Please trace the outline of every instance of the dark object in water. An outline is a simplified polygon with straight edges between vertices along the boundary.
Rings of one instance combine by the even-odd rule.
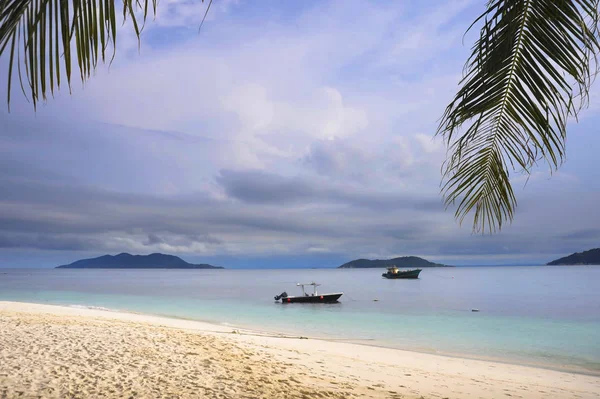
[[[299,283],[296,285],[302,287],[303,296],[289,296],[286,291],[281,294],[274,297],[275,301],[281,300],[281,303],[329,303],[338,302],[338,299],[344,294],[342,293],[318,294],[316,287],[321,285],[313,282],[312,283],[302,284]],[[306,285],[312,285],[314,288],[314,292],[311,294],[306,293],[304,287]]]
[[[472,312],[479,312],[479,309],[475,308],[474,309],[473,307]]]
[[[400,270],[395,266],[387,268],[387,272],[382,274],[383,277],[390,279],[418,279],[420,273],[423,269],[404,270]]]

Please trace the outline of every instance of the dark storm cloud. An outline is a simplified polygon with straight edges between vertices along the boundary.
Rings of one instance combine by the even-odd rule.
[[[0,229],[11,229],[17,231],[61,232],[65,231],[82,233],[104,231],[112,229],[126,229],[137,225],[149,229],[165,227],[165,215],[158,209],[168,209],[175,211],[180,208],[210,204],[210,200],[202,196],[197,196],[193,199],[188,198],[172,199],[143,195],[118,193],[81,186],[76,186],[65,184],[53,184],[32,180],[19,181],[4,179],[0,175],[0,183],[4,189],[0,191]],[[199,231],[197,227],[191,233]]]
[[[147,246],[152,246],[158,244],[166,244],[176,246],[186,246],[192,243],[221,244],[223,243],[223,241],[210,235],[187,235],[174,237],[167,235],[166,237],[162,237],[156,234],[150,233],[152,234],[148,234],[148,240],[143,244]]]
[[[38,180],[43,179],[46,181],[57,181],[64,180],[64,177],[58,174],[34,166],[21,160],[4,158],[0,160],[0,175],[5,179],[23,179],[21,180],[33,179]],[[6,193],[0,192],[0,195]]]
[[[311,143],[308,154],[304,157],[303,162],[307,165],[315,169],[319,174],[332,176],[339,175],[349,175],[360,180],[364,179],[368,173],[370,164],[368,159],[363,152],[356,148],[350,147],[342,140],[322,140]]]
[[[222,170],[216,178],[217,182],[223,187],[228,195],[243,201],[251,203],[278,203],[282,204],[292,202],[306,201],[311,200],[318,195],[318,191],[308,183],[298,178],[285,178],[276,174],[259,171],[244,171]]]
[[[279,209],[241,208],[226,201],[215,201],[203,195],[180,197],[162,197],[118,193],[81,186],[58,183],[47,183],[32,174],[25,179],[16,179],[12,173],[6,176],[7,169],[0,170],[0,183],[4,189],[0,191],[0,233],[4,233],[2,247],[23,247],[59,249],[62,244],[67,249],[94,249],[100,240],[64,238],[64,233],[83,235],[93,238],[97,234],[120,232],[128,234],[146,233],[146,246],[164,243],[178,245],[201,243],[216,245],[224,242],[212,232],[217,231],[227,234],[251,234],[258,231],[297,234],[319,233],[333,235],[338,234],[337,226],[323,224],[305,217],[286,214]],[[13,235],[20,238],[9,239]]]
[[[428,197],[424,196],[417,198],[397,193],[375,192],[365,187],[346,186],[321,180],[296,177],[286,177],[272,173],[252,170],[243,171],[221,170],[216,179],[229,196],[247,203],[267,204],[312,203],[331,203],[378,210],[395,209],[409,209],[433,212],[438,211],[443,211],[443,205],[440,197]]]
[[[155,234],[149,234],[148,237],[148,241],[144,244],[150,246],[156,244],[160,244],[166,242],[161,238],[159,237]]]
[[[103,248],[104,246],[101,240],[92,238],[68,235],[30,234],[5,233],[0,231],[0,248],[30,248],[44,250],[78,251]]]
[[[222,236],[253,237],[264,236],[266,240],[285,237],[297,237],[301,239],[337,240],[345,238],[357,240],[366,233],[370,235],[403,235],[405,239],[416,239],[417,234],[425,234],[428,228],[402,221],[391,227],[389,222],[380,229],[372,216],[366,218],[355,212],[348,212],[338,204],[345,198],[334,192],[322,194],[317,200],[329,201],[334,197],[336,205],[323,205],[323,209],[307,210],[290,208],[268,202],[251,204],[242,207],[228,200],[215,200],[203,195],[180,197],[161,197],[118,193],[62,183],[48,183],[29,175],[26,180],[3,176],[0,169],[0,181],[5,189],[0,192],[0,233],[2,237],[2,248],[62,249],[69,250],[98,250],[106,247],[106,242],[115,237],[135,237],[144,246],[168,245],[180,247],[191,247],[196,243],[216,246],[228,243]],[[290,182],[281,177],[274,180],[286,187]],[[258,185],[276,191],[279,185]],[[257,176],[253,171],[235,176]],[[317,192],[304,183],[305,192]],[[252,194],[254,199],[270,191],[266,190],[261,194]]]
[[[191,235],[187,237],[193,242],[212,244],[222,244],[224,241],[210,235],[208,234],[204,234],[206,235]]]
[[[398,240],[404,241],[421,240],[435,229],[435,224],[427,221],[421,221],[419,222],[410,222],[401,224],[397,223],[391,223],[380,225],[375,225],[368,229],[365,233],[370,234],[380,234]]]
[[[575,247],[584,238],[591,239],[597,231],[590,230],[570,234],[571,240],[554,239],[546,234],[532,235],[501,234],[492,236],[469,235],[468,228],[450,231],[436,220],[441,215],[453,223],[451,216],[440,212],[437,199],[412,199],[401,195],[362,191],[355,186],[327,185],[321,181],[254,171],[221,171],[216,180],[230,198],[214,199],[206,195],[164,196],[119,193],[55,179],[38,178],[34,169],[20,174],[13,173],[16,168],[9,166],[0,170],[0,247],[82,251],[118,250],[130,250],[128,240],[139,243],[140,247],[157,247],[164,245],[176,248],[192,248],[197,244],[224,248],[232,239],[250,243],[256,240],[297,242],[302,251],[327,251],[329,247],[341,254],[406,254],[464,256],[510,255],[552,251],[560,253],[584,249]]]
[[[600,229],[586,229],[582,230],[575,231],[561,236],[559,237],[566,240],[600,240]]]

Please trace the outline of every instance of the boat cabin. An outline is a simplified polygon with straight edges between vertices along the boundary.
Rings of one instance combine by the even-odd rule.
[[[399,270],[396,266],[390,266],[392,267],[388,267],[387,270],[389,274],[398,274]]]

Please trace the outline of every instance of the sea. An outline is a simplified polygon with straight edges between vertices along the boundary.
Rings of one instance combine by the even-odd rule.
[[[424,269],[418,280],[388,280],[381,277],[382,269],[173,270],[57,269],[0,269],[0,300],[17,301],[132,312],[212,322],[233,328],[246,328],[311,338],[319,338],[414,351],[514,363],[595,375],[600,375],[600,266],[572,266],[566,267],[532,266],[512,267],[465,267]],[[338,304],[281,304],[272,297],[285,291],[291,295],[301,293],[297,283],[320,282],[319,292],[344,292]]]

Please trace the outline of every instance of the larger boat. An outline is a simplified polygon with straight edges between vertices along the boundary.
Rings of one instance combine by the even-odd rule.
[[[423,270],[421,269],[403,270],[399,270],[396,266],[392,266],[387,268],[387,272],[382,274],[383,277],[390,279],[418,279],[419,273]]]
[[[297,283],[297,286],[301,287],[302,291],[302,296],[289,296],[286,291],[279,295],[277,295],[273,298],[277,301],[281,300],[281,303],[329,303],[338,302],[338,300],[343,294],[343,292],[339,293],[319,294],[316,287],[321,285],[314,282],[309,283]],[[308,294],[305,290],[305,286],[313,286],[313,292]]]

